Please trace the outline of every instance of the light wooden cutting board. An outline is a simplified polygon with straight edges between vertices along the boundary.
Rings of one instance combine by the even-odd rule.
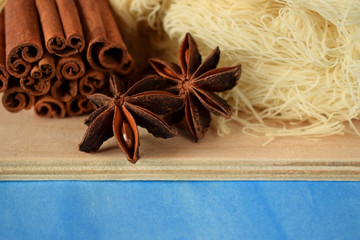
[[[24,111],[16,114],[8,113],[1,105],[0,110],[0,180],[360,180],[360,137],[355,135],[335,136],[327,137],[317,141],[294,137],[279,138],[264,146],[265,138],[257,138],[245,135],[241,131],[241,126],[236,124],[231,125],[232,134],[220,138],[213,129],[197,144],[181,134],[174,138],[166,140],[155,138],[144,130],[140,131],[140,160],[135,165],[128,162],[113,138],[107,141],[97,153],[90,154],[77,151],[77,147],[86,129],[83,123],[84,117],[61,119],[53,119],[39,118],[31,111]]]

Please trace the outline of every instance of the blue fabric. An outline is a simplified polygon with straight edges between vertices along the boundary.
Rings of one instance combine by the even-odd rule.
[[[17,239],[138,239],[310,239],[360,239],[360,183],[350,182],[209,182],[86,182],[57,181],[53,182],[0,182],[0,240]]]

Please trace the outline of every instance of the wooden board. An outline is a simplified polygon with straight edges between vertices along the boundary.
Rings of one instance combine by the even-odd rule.
[[[53,119],[39,118],[31,111],[25,111],[15,114],[6,112],[1,105],[0,110],[0,180],[140,180],[360,180],[360,137],[352,135],[326,137],[319,141],[315,141],[294,137],[279,138],[267,145],[262,144],[267,140],[263,138],[257,138],[242,134],[240,125],[235,124],[231,125],[232,134],[222,137],[217,136],[214,130],[210,130],[207,135],[200,143],[196,143],[181,135],[171,139],[165,140],[155,138],[142,129],[140,150],[141,158],[135,165],[128,162],[113,138],[107,141],[97,153],[90,154],[77,151],[77,147],[86,129],[83,123],[84,117],[61,119]]]

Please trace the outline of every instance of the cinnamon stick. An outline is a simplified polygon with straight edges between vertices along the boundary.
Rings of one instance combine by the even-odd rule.
[[[34,110],[37,115],[42,117],[59,118],[64,118],[66,115],[66,110],[64,104],[60,101],[48,95],[45,95],[45,96],[37,100],[34,107]]]
[[[85,36],[88,46],[86,54],[88,62],[94,70],[110,72],[111,71],[115,71],[121,74],[128,74],[133,68],[134,64],[133,60],[124,43],[112,13],[108,0],[77,0],[81,20],[83,23]]]
[[[54,57],[45,51],[43,56],[38,62],[34,63],[31,69],[30,74],[24,77],[20,78],[20,86],[24,89],[30,94],[35,95],[33,96],[38,96],[46,94],[50,90],[51,86],[51,80],[55,75],[55,62]]]
[[[94,110],[94,108],[92,104],[87,98],[87,97],[80,95],[78,95],[72,99],[68,102],[65,103],[67,115],[71,117],[74,116],[79,116],[84,114],[89,113]]]
[[[114,72],[127,75],[133,68],[134,62],[125,45],[112,13],[108,0],[8,0],[4,14],[0,12],[0,92],[4,91],[2,100],[4,107],[13,113],[34,106],[36,114],[47,117],[55,117],[76,116],[91,112],[94,108],[86,96],[98,92],[109,91],[107,77],[107,73]],[[87,44],[86,52],[81,54],[85,47],[85,39]]]
[[[7,88],[9,77],[9,75],[6,69],[5,58],[6,60],[5,51],[5,36],[4,19],[4,15],[3,10],[0,14],[0,92],[2,92],[6,90]]]
[[[55,61],[53,56],[51,55],[46,51],[45,50],[44,56],[37,63],[33,64],[33,65],[30,72],[30,76],[25,77],[25,78],[29,78],[29,77],[35,80],[51,80],[55,75],[56,70],[55,69]]]
[[[76,5],[74,0],[34,0],[39,13],[41,24],[44,35],[45,46],[49,52],[57,55],[63,57],[69,56],[83,51],[85,47],[85,43],[80,19]]]
[[[56,75],[58,79],[62,78],[62,77],[69,80],[75,80],[81,78],[85,73],[85,66],[83,61],[80,55],[74,55],[69,57],[59,58],[58,60],[56,68]]]
[[[30,72],[32,63],[38,60],[42,57],[43,53],[41,38],[41,32],[37,13],[34,1],[32,0],[12,0],[7,2],[4,12],[5,16],[5,29],[6,51],[6,66],[9,73],[18,78],[25,77]]]
[[[42,77],[42,72],[37,64],[33,66],[30,72],[30,77],[36,79],[41,79]]]
[[[46,94],[50,90],[51,86],[51,79],[42,78],[36,79],[38,78],[34,78],[28,75],[27,77],[24,77],[20,79],[20,86],[30,94],[34,96],[38,96]]]
[[[38,67],[41,73],[42,79],[51,79],[55,76],[56,72],[55,65],[55,61],[54,56],[45,51],[43,58],[39,60],[38,65]]]
[[[107,82],[106,76],[103,72],[92,70],[88,70],[86,74],[80,79],[79,84],[79,91],[82,95],[87,96],[92,94],[99,90],[103,89],[106,86]]]
[[[76,50],[77,53],[81,53],[85,47],[85,42],[83,34],[82,26],[80,18],[75,1],[73,0],[56,0],[57,6],[66,38],[66,45],[71,48]]]
[[[10,86],[7,88],[3,94],[2,99],[2,103],[5,108],[10,112],[14,112],[12,113],[18,112],[24,109],[28,110],[29,109],[34,105],[35,97],[22,88],[18,86],[18,82],[16,85]],[[10,77],[9,82],[16,82],[19,80],[12,78],[14,77]]]
[[[65,102],[71,101],[70,100],[77,95],[78,91],[78,85],[77,81],[64,79],[65,78],[59,78],[61,79],[57,79],[53,84],[50,91],[52,95],[55,99]]]

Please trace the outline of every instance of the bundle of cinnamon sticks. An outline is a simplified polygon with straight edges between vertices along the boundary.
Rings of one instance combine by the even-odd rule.
[[[54,117],[76,116],[93,111],[92,106],[86,97],[96,92],[105,93],[108,89],[108,74],[113,71],[124,76],[132,71],[134,63],[121,36],[112,13],[108,0],[12,0],[7,2],[4,10],[0,15],[0,92],[3,92],[2,101],[5,108],[11,112],[16,112],[34,107],[35,111],[39,116]]]

